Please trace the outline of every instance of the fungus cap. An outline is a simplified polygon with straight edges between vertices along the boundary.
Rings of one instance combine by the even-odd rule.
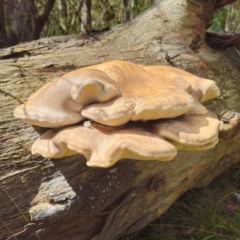
[[[154,133],[163,138],[169,140],[173,144],[179,149],[198,150],[214,146],[217,142],[218,134],[219,130],[220,122],[217,117],[213,112],[209,111],[204,115],[187,115],[185,114],[176,118],[167,120],[161,120],[157,121],[153,126],[153,133]]]
[[[183,78],[188,82],[191,84],[192,89],[193,89],[199,94],[199,98],[200,102],[204,102],[214,98],[216,98],[220,95],[220,91],[213,80],[206,79],[204,78],[198,77],[188,72],[178,68],[167,66],[144,66],[144,69],[151,70],[151,69],[155,69],[159,71],[168,72],[169,75],[173,75],[171,77],[179,78]]]
[[[79,122],[87,118],[111,126],[119,126],[131,120],[135,121],[140,120],[144,121],[162,118],[173,118],[188,112],[190,114],[205,114],[207,109],[199,103],[218,95],[218,90],[213,81],[199,78],[182,70],[170,67],[162,66],[144,66],[124,61],[111,61],[73,71],[49,82],[30,97],[26,103],[16,108],[13,114],[18,118],[26,122],[37,126],[55,128],[71,125]]]
[[[95,167],[110,167],[119,160],[124,158],[128,158],[142,160],[156,160],[165,161],[173,159],[177,152],[176,148],[170,143],[164,140],[143,128],[139,127],[127,126],[123,128],[112,130],[104,130],[104,127],[100,129],[82,126],[80,125],[68,127],[58,131],[54,130],[50,130],[45,133],[36,140],[32,147],[32,154],[39,154],[45,157],[55,158],[59,158],[80,153],[86,157],[88,166]]]
[[[82,115],[81,112],[85,105],[95,102],[100,102],[107,101],[122,94],[121,93],[111,78],[100,70],[90,70],[81,69],[71,72],[51,81],[46,84],[31,96],[29,98],[26,103],[18,107],[14,111],[14,115],[23,121],[37,126],[55,128],[74,124],[85,119]]]
[[[131,120],[135,121],[140,120],[144,121],[162,118],[173,118],[189,111],[195,106],[194,99],[189,93],[191,86],[188,82],[181,78],[174,78],[169,75],[168,72],[160,71],[155,68],[148,70],[139,65],[130,62],[120,61],[113,61],[89,67],[88,69],[98,69],[103,71],[111,77],[115,82],[122,94],[119,98],[113,99],[111,102],[95,103],[85,107],[82,112],[82,115],[91,120],[108,125],[114,126],[121,125]],[[120,112],[116,106],[118,106],[121,110]]]
[[[144,66],[144,68],[148,71],[156,71],[167,72],[169,77],[169,78],[182,79],[183,79],[188,82],[191,86],[190,93],[194,98],[195,102],[195,106],[192,110],[187,113],[189,114],[206,114],[207,110],[201,103],[209,100],[215,98],[219,97],[220,93],[219,89],[216,85],[214,81],[207,79],[198,77],[185,71],[181,69],[176,68],[167,66]]]
[[[219,141],[218,137],[215,137],[214,139],[207,143],[203,145],[188,145],[177,142],[174,142],[173,144],[178,150],[195,151],[201,151],[210,149],[214,147],[216,146],[214,145],[217,145]]]

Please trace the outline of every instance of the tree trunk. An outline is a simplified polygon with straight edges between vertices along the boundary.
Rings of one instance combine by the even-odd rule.
[[[8,44],[9,44],[7,40],[7,33],[5,27],[5,20],[4,5],[2,4],[0,4],[0,48],[3,48],[9,46]]]
[[[225,25],[225,29],[223,29],[227,32],[231,32],[232,30],[232,23],[233,17],[235,6],[236,3],[233,3],[233,6],[229,7],[231,6],[229,6],[227,15]]]
[[[129,0],[123,0],[124,9],[124,13],[125,17],[123,22],[125,22],[129,21],[131,16],[131,12]]]
[[[35,5],[34,1],[32,1],[32,11],[34,22],[34,27],[32,33],[32,39],[30,40],[35,40],[40,38],[40,35],[44,26],[44,25],[48,20],[48,18],[50,14],[55,3],[55,0],[47,0],[43,7],[42,11],[40,12],[39,13]]]
[[[103,6],[101,16],[101,29],[104,30],[109,29],[111,25],[111,21],[115,18],[115,13],[113,7],[109,4],[109,0],[102,0],[102,4]]]
[[[85,34],[90,32],[92,29],[92,25],[91,8],[91,0],[83,0],[82,3],[82,11],[81,22],[82,20],[81,28],[81,32]]]
[[[25,42],[37,39],[39,38],[44,25],[47,21],[50,13],[54,5],[55,0],[48,0],[44,5],[41,12],[39,12],[35,4],[34,0],[9,0],[7,1],[3,1],[3,4],[0,0],[1,7],[0,5],[0,33],[3,39],[1,44],[0,42],[0,47],[8,46],[12,46],[17,44],[21,42]]]
[[[17,44],[21,42],[31,41],[32,39],[32,33],[34,26],[34,22],[31,10],[32,10],[32,3],[29,1],[19,0],[21,1],[9,0],[8,1],[9,5],[4,4],[6,9],[5,14],[6,19],[5,22],[5,28],[7,32],[8,30],[8,39],[9,45],[7,46],[11,46]]]
[[[129,60],[139,64],[155,65],[162,64],[176,66],[202,77],[215,80],[222,92],[221,97],[206,105],[218,115],[224,108],[240,112],[239,92],[240,94],[239,75],[240,60],[234,48],[230,48],[224,51],[214,51],[205,44],[205,29],[212,18],[216,0],[158,0],[150,8],[132,21],[120,26],[110,33],[88,37],[70,36],[47,38],[1,50],[0,92],[1,96],[0,135],[0,239],[37,239],[52,240],[59,239],[98,240],[117,239],[127,233],[140,229],[159,216],[183,193],[190,188],[205,186],[215,177],[239,160],[239,150],[240,132],[237,127],[226,134],[221,134],[219,144],[213,149],[199,152],[179,151],[177,157],[170,162],[122,160],[109,169],[91,168],[87,167],[84,157],[80,155],[54,160],[31,155],[30,146],[38,135],[32,127],[13,118],[13,109],[24,101],[41,86],[56,75],[81,67],[115,59]]]
[[[66,23],[68,16],[67,11],[67,7],[66,2],[62,0],[58,0],[57,2],[59,18],[59,24],[62,34],[66,34],[67,30]]]

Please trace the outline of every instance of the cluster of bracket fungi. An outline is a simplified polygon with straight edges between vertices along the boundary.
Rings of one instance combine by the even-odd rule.
[[[177,153],[177,149],[184,150],[204,150],[214,147],[218,141],[219,121],[216,115],[204,107],[201,103],[219,96],[220,92],[214,81],[197,77],[185,71],[176,68],[165,66],[148,66],[138,65],[130,62],[117,60],[79,69],[68,73],[51,81],[46,84],[29,98],[26,103],[16,108],[14,112],[15,117],[30,124],[42,127],[51,128],[37,139],[32,146],[32,153],[51,158],[60,158],[80,153],[86,157],[88,166],[97,167],[110,167],[119,160],[125,158],[144,160],[156,160],[165,161],[173,159]]]

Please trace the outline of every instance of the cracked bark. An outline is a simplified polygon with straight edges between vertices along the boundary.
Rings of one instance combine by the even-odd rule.
[[[48,38],[0,50],[1,61],[0,84],[1,103],[0,101],[0,196],[1,200],[0,213],[0,239],[52,239],[89,239],[96,240],[117,239],[126,233],[138,230],[159,216],[184,192],[193,187],[200,187],[206,185],[216,176],[235,163],[239,162],[239,149],[240,133],[237,126],[226,133],[222,132],[219,144],[211,150],[199,152],[188,152],[180,151],[175,159],[169,162],[122,160],[109,169],[90,168],[86,166],[84,157],[78,155],[63,159],[53,160],[31,155],[30,146],[38,135],[34,128],[15,119],[12,113],[13,109],[46,82],[57,75],[81,67],[115,59],[123,59],[142,64],[169,64],[186,70],[199,76],[215,80],[222,92],[221,97],[207,104],[208,108],[218,114],[225,108],[240,112],[239,91],[239,71],[240,63],[238,54],[233,47],[222,51],[217,51],[208,47],[205,42],[205,29],[213,15],[215,1],[198,1],[198,5],[182,0],[155,1],[154,5],[131,22],[127,23],[108,33],[88,37],[68,36]]]

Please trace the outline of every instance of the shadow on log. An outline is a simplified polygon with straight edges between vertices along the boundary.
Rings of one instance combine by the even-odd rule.
[[[106,34],[87,37],[69,36],[44,39],[0,50],[1,61],[0,82],[1,107],[0,124],[0,196],[1,200],[0,213],[0,239],[50,239],[88,239],[96,240],[117,239],[125,234],[142,228],[162,214],[179,196],[190,188],[205,186],[215,177],[239,160],[239,149],[240,133],[237,126],[231,131],[223,132],[218,145],[211,150],[199,152],[180,151],[175,159],[169,162],[122,160],[109,169],[88,168],[84,158],[80,155],[58,160],[51,160],[31,155],[30,146],[37,137],[36,131],[30,126],[15,119],[12,113],[14,108],[21,103],[47,81],[57,75],[77,68],[115,59],[122,59],[148,65],[155,65],[159,64],[176,66],[199,76],[215,80],[222,93],[221,97],[206,105],[218,115],[224,108],[240,112],[239,89],[239,71],[240,63],[238,54],[235,49],[230,48],[223,51],[212,50],[205,43],[206,26],[212,18],[216,1],[184,0],[160,0],[134,20]]]

